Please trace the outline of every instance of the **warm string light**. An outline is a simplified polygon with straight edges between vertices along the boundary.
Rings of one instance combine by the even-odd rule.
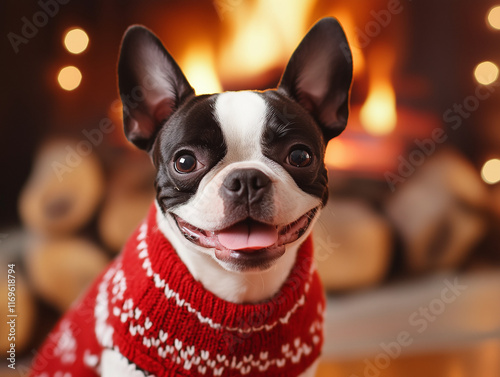
[[[484,181],[489,184],[494,184],[500,182],[500,159],[491,159],[487,161],[486,161],[483,166],[481,170],[481,176],[483,180]]]
[[[489,85],[496,81],[498,77],[499,73],[499,69],[495,63],[489,61],[485,61],[478,64],[474,71],[474,75],[477,82],[483,85]]]
[[[493,83],[498,79],[499,73],[499,69],[497,65],[490,61],[484,61],[477,65],[474,71],[474,77],[479,84],[485,85],[489,85]],[[493,158],[485,162],[481,169],[481,176],[484,182],[490,184],[494,184],[500,182],[500,159]],[[500,30],[500,6],[494,6],[489,11],[487,15],[487,23],[492,29]]]
[[[75,28],[66,32],[64,39],[64,45],[69,52],[73,54],[79,54],[83,52],[87,49],[89,42],[89,38],[86,32],[79,28]]]
[[[88,34],[82,28],[70,28],[64,35],[63,40],[63,44],[67,51],[72,54],[81,54],[88,48],[89,42]],[[58,74],[57,80],[61,88],[67,91],[72,91],[80,86],[82,79],[82,73],[76,66],[68,66],[61,69]]]
[[[80,84],[82,79],[82,75],[80,71],[77,67],[73,66],[69,66],[62,68],[59,72],[57,79],[61,88],[67,91],[71,91],[77,88]]]

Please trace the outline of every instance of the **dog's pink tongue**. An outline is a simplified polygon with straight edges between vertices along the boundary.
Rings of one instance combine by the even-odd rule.
[[[271,246],[276,243],[278,236],[278,232],[276,227],[256,222],[241,222],[221,231],[217,234],[220,244],[226,248],[231,250],[252,249],[261,249]]]

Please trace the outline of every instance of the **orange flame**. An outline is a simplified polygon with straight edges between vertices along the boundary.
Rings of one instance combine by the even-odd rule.
[[[275,74],[275,69],[283,68],[298,44],[312,24],[314,11],[319,0],[256,0],[233,3],[223,0],[217,0],[215,4],[224,5],[220,12],[223,39],[220,46],[216,46],[205,37],[184,51],[184,57],[180,62],[190,82],[199,94],[216,92],[222,87],[221,83],[230,83],[241,82],[242,78],[250,81],[267,73]],[[340,22],[350,43],[353,56],[354,74],[356,76],[363,72],[366,63],[362,51],[358,46],[354,17],[347,7],[334,7],[328,14],[337,18]]]
[[[185,52],[181,64],[187,79],[194,88],[197,94],[209,94],[223,91],[216,71],[214,59],[214,49],[207,43],[200,43],[190,46]]]
[[[369,93],[366,101],[361,108],[360,117],[361,122],[367,132],[373,135],[379,136],[389,134],[394,130],[397,120],[395,93],[391,83],[391,73],[395,58],[394,50],[383,47],[379,47],[373,53],[370,60],[369,75]]]
[[[229,38],[224,45],[221,52],[219,68],[225,79],[229,80],[246,75],[255,75],[278,66],[284,65],[307,29],[310,14],[317,0],[308,1],[298,0],[276,0],[271,2],[264,0],[257,0],[253,2],[242,2],[236,7],[224,14],[227,18]]]

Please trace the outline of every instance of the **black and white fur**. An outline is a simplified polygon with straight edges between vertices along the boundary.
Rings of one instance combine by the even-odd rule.
[[[152,33],[139,25],[128,29],[122,43],[118,68],[119,88],[124,108],[124,125],[126,135],[131,142],[149,153],[157,170],[156,180],[158,224],[192,274],[204,287],[223,299],[237,303],[251,303],[266,300],[275,294],[283,284],[295,262],[298,247],[308,235],[328,197],[327,174],[323,159],[327,142],[342,132],[347,124],[349,91],[352,78],[352,59],[344,33],[335,18],[326,18],[318,22],[308,33],[292,55],[277,89],[262,92],[246,91],[196,96],[176,62]],[[256,222],[276,227],[281,233],[276,245],[262,250],[220,250],[216,247],[208,247],[219,231],[242,221]],[[106,350],[102,360],[103,375],[142,375],[118,355]],[[185,165],[194,170],[188,172],[178,171]],[[303,375],[314,376],[315,366]],[[302,157],[306,157],[306,165],[301,166]]]

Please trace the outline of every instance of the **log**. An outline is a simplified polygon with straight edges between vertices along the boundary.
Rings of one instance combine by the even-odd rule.
[[[86,151],[77,141],[60,139],[49,141],[43,144],[35,159],[33,168],[30,176],[20,195],[19,210],[24,225],[33,232],[44,235],[59,235],[72,233],[86,225],[95,213],[104,191],[104,183],[102,169],[99,159],[92,153],[85,155]]]
[[[146,215],[155,197],[154,183],[155,171],[149,159],[135,158],[138,157],[133,155],[124,159],[121,164],[117,166],[110,180],[107,194],[98,221],[99,234],[105,245],[111,250],[115,252],[119,251],[130,235]]]
[[[68,238],[39,240],[34,241],[27,253],[25,260],[27,269],[32,285],[41,298],[61,311],[67,310],[75,299],[77,298],[108,264],[108,258],[102,249],[94,244],[84,239],[73,237]]]
[[[363,288],[378,284],[385,278],[392,260],[392,231],[390,225],[384,217],[377,213],[366,203],[357,199],[333,199],[328,202],[316,224],[313,232],[315,251],[315,259],[320,276],[326,289],[330,291],[343,291]]]
[[[456,150],[445,149],[432,156],[390,196],[386,204],[386,211],[402,238],[406,266],[410,272],[417,273],[443,269],[454,269],[461,264],[484,234],[487,226],[484,211],[487,201],[488,195],[479,173],[470,162]]]

